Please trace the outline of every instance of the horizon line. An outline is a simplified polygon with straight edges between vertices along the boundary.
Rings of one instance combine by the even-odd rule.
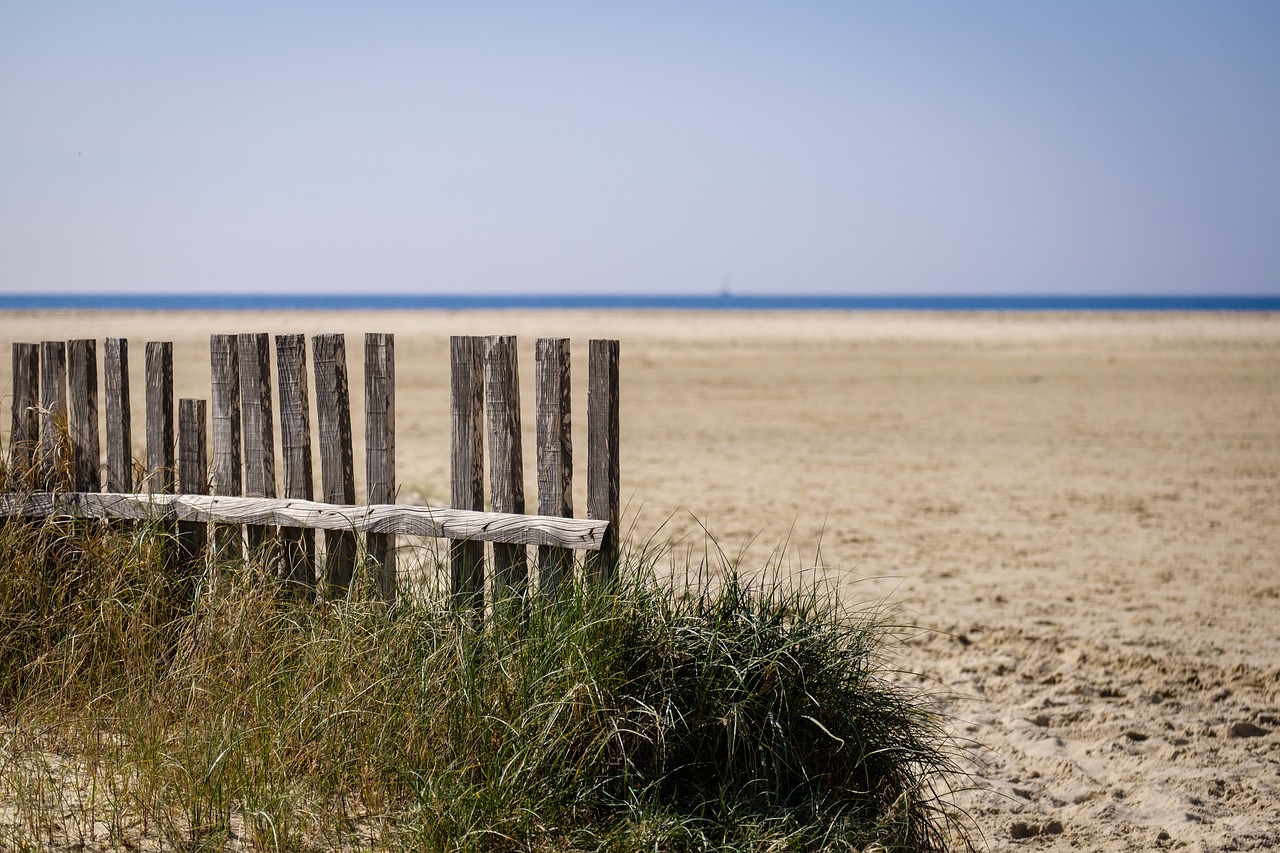
[[[288,291],[268,292],[183,292],[108,291],[69,293],[0,293],[0,307],[19,310],[263,310],[267,309],[322,310],[367,310],[416,308],[444,310],[527,309],[827,310],[1054,311],[1280,311],[1280,295],[1233,294],[1029,294],[1025,293],[913,294],[768,294],[728,292],[689,294],[657,293],[483,293],[479,294],[386,292],[367,294],[343,292],[300,293]]]

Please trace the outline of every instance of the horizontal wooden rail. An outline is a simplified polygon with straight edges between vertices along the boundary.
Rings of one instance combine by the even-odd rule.
[[[573,549],[599,551],[608,525],[602,520],[485,512],[398,504],[340,505],[305,500],[182,494],[133,494],[78,492],[35,492],[0,495],[0,516],[37,517],[52,516],[142,520],[164,520],[240,524],[423,536],[450,539],[556,546]]]

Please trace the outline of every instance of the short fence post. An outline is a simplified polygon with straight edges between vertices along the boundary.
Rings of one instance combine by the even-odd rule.
[[[491,504],[493,512],[525,514],[518,372],[516,341],[515,336],[490,336],[485,339],[485,397],[489,435]],[[528,581],[528,550],[526,545],[494,543],[495,602],[506,597],[523,598]]]
[[[68,342],[69,433],[71,438],[73,489],[80,492],[97,492],[101,490],[100,466],[101,462],[98,422],[98,385],[96,341],[92,339],[79,339]]]
[[[395,380],[394,335],[368,332],[365,337],[365,395],[366,499],[369,504],[390,504],[395,502]],[[375,568],[377,591],[384,601],[393,601],[396,596],[396,555],[394,534],[370,533],[366,535],[366,547]]]
[[[210,490],[213,495],[238,496],[242,494],[241,462],[241,405],[238,339],[235,335],[215,334],[210,337],[211,379],[212,463],[210,474]],[[242,533],[239,525],[216,525],[213,529],[215,553],[218,559],[238,560],[243,558]]]
[[[305,337],[299,334],[276,336],[277,368],[280,390],[280,421],[283,467],[283,489],[285,498],[311,500],[313,495],[308,386],[306,376]],[[304,528],[281,528],[281,540],[284,554],[283,581],[293,594],[300,595],[315,586],[315,538],[313,530]]]
[[[451,506],[456,509],[483,511],[484,507],[483,425],[484,382],[483,377],[483,338],[469,336],[452,336],[450,341],[451,365]],[[484,543],[479,541],[461,540],[450,543],[451,591],[456,606],[478,619],[484,610]]]
[[[66,371],[66,347],[63,341],[42,341],[40,358],[41,426],[39,446],[43,488],[55,490],[65,488],[70,484],[66,469],[67,462],[62,434],[67,428]]]
[[[130,389],[128,359],[128,341],[123,338],[106,338],[104,342],[104,375],[106,422],[107,492],[128,493],[133,492],[132,467]]]
[[[275,498],[275,483],[273,421],[270,364],[270,338],[266,333],[238,335],[238,346],[240,377],[244,475],[243,491],[246,496]],[[246,525],[246,536],[251,553],[270,566],[273,556],[262,552],[272,538],[270,528],[262,525]]]
[[[147,476],[148,490],[154,493],[172,493],[175,486],[173,376],[172,342],[148,342],[146,346],[146,408]]]
[[[178,491],[183,494],[208,494],[207,466],[207,402],[202,399],[182,398],[179,403]],[[178,527],[180,578],[185,582],[191,581],[195,575],[207,538],[207,525],[199,522],[180,521]]]
[[[39,411],[39,378],[40,370],[39,347],[31,343],[14,343],[12,347],[13,383],[12,416],[12,428],[10,436],[10,489],[27,489],[32,486],[40,430]]]
[[[620,512],[619,407],[619,343],[615,340],[590,340],[589,345],[588,435],[588,517],[607,521],[608,525],[600,552],[588,555],[587,568],[598,582],[609,583],[616,579],[620,550],[620,538],[618,528]]]
[[[354,471],[349,387],[345,351],[345,340],[342,334],[326,334],[313,336],[313,350],[319,434],[323,500],[328,503],[348,505],[354,504]],[[346,594],[353,574],[356,556],[356,538],[353,530],[325,530],[326,554],[324,573],[325,595]]]
[[[538,488],[538,511],[540,515],[573,517],[572,496],[573,492],[571,424],[570,347],[568,339],[543,338],[536,341],[536,425]],[[565,575],[572,567],[572,550],[543,544],[538,551],[538,578],[540,591],[551,598],[557,594]]]

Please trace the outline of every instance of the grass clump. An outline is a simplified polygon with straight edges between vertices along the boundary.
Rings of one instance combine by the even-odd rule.
[[[817,588],[752,585],[727,566],[712,589],[693,590],[657,578],[652,560],[631,559],[613,588],[569,585],[555,603],[539,597],[489,613],[479,625],[455,613],[442,590],[406,590],[394,607],[382,605],[362,573],[349,597],[337,602],[291,600],[254,560],[209,566],[197,586],[167,580],[171,543],[161,531],[51,522],[0,527],[0,818],[0,847],[35,849],[62,844],[104,848],[524,850],[938,850],[963,837],[938,792],[956,768],[947,739],[924,699],[887,680],[880,655],[887,628],[872,614],[850,613]]]

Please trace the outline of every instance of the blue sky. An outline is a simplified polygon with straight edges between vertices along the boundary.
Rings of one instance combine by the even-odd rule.
[[[1280,294],[1280,2],[1050,2],[608,3],[0,2],[0,292],[349,290],[440,293],[715,293],[971,294]]]

